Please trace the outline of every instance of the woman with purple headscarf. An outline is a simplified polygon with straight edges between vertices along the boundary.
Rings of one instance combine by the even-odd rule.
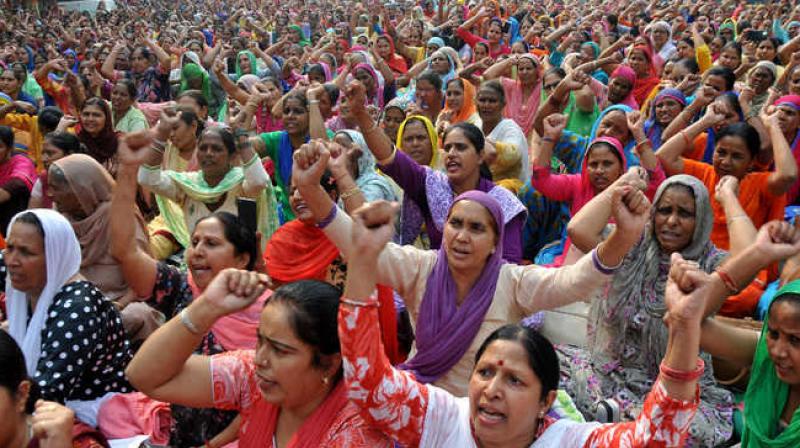
[[[380,256],[377,268],[379,283],[393,288],[405,301],[415,327],[416,341],[408,362],[402,367],[413,372],[418,381],[435,384],[458,396],[465,396],[474,358],[480,343],[495,330],[510,322],[517,322],[527,315],[536,311],[555,308],[591,296],[591,292],[602,287],[640,235],[647,218],[649,204],[643,194],[632,190],[616,201],[615,216],[618,227],[603,245],[570,266],[556,269],[512,264],[503,261],[504,221],[502,206],[493,196],[472,189],[456,197],[449,209],[443,231],[443,242],[439,250],[421,250],[411,246],[387,245]],[[303,146],[295,154],[293,181],[327,236],[340,250],[346,260],[352,253],[350,242],[352,220],[336,206],[319,186],[319,178],[326,168],[330,155],[323,143],[315,142]]]

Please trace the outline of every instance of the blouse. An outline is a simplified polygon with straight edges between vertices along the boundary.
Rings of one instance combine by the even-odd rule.
[[[124,393],[133,391],[124,374],[125,368],[132,358],[129,342],[116,307],[100,291],[95,285],[87,281],[75,281],[62,286],[47,311],[48,317],[42,329],[40,358],[32,378],[41,390],[41,398],[62,403],[75,400],[86,401],[98,399],[110,391]],[[0,254],[0,289],[5,290],[7,269],[4,260]]]
[[[513,119],[507,118],[503,118],[487,136],[487,139],[497,142],[505,143],[507,145],[512,145],[519,153],[521,162],[514,171],[506,174],[511,177],[519,178],[523,183],[530,178],[530,169],[528,145],[525,135],[519,125]]]
[[[143,112],[135,106],[131,106],[123,116],[115,120],[114,130],[118,132],[127,133],[135,132],[149,128],[149,124]]]
[[[469,397],[458,398],[436,386],[417,383],[412,373],[394,369],[384,353],[380,341],[380,330],[377,309],[370,307],[355,307],[344,305],[339,310],[338,322],[345,376],[351,401],[360,407],[362,415],[369,423],[405,446],[434,447],[478,447],[472,433]],[[699,402],[699,388],[690,402],[669,397],[663,385],[659,381],[647,397],[643,410],[636,421],[614,424],[580,423],[565,419],[556,420],[545,418],[542,430],[530,447],[590,448],[599,447],[654,447],[683,446]]]
[[[471,374],[475,355],[482,342],[495,330],[510,322],[517,322],[537,311],[555,308],[584,299],[591,299],[595,290],[607,283],[609,275],[597,270],[589,254],[578,260],[575,264],[557,269],[546,268],[534,265],[525,266],[506,263],[501,267],[493,300],[475,337],[466,353],[452,369],[441,377],[435,384],[457,396],[466,396],[468,380]],[[428,278],[437,260],[438,251],[421,250],[411,246],[402,246],[390,242],[380,255],[377,268],[378,276],[377,284],[388,285],[403,298],[414,326],[419,315],[420,305],[426,289]],[[332,223],[323,230],[340,250],[346,261],[350,253],[349,242],[353,220],[344,213],[337,213]],[[417,350],[412,349],[409,360]]]

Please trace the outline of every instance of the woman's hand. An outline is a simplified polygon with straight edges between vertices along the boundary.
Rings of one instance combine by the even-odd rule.
[[[394,220],[400,206],[395,202],[380,200],[362,206],[352,214],[354,223],[352,227],[351,240],[350,244],[353,248],[351,259],[357,259],[362,262],[368,262],[374,267],[377,263],[378,257],[387,243],[391,240],[395,231]]]
[[[566,127],[567,123],[567,116],[560,114],[551,114],[545,118],[543,122],[544,130],[544,136],[556,142],[560,139],[562,133]]]
[[[349,112],[351,116],[357,116],[360,114],[366,113],[365,103],[367,102],[366,97],[366,90],[363,84],[356,80],[354,80],[345,86],[344,95],[348,106]]]
[[[780,126],[778,109],[772,105],[768,106],[765,105],[762,109],[759,117],[763,124],[769,128],[775,131],[782,132]]]
[[[641,191],[646,191],[648,186],[649,176],[646,170],[640,166],[632,166],[623,175],[614,182],[615,185],[620,186],[630,186]]]
[[[618,231],[635,241],[640,237],[644,228],[650,217],[650,202],[642,191],[631,186],[620,186],[615,188],[612,194],[612,215],[617,225],[617,231]]]
[[[161,112],[160,117],[155,129],[156,138],[164,142],[168,140],[173,130],[178,123],[179,119],[178,111],[173,107],[165,107]]]
[[[150,156],[147,149],[152,142],[152,136],[148,130],[143,130],[136,132],[127,134],[120,140],[117,151],[120,163],[124,165],[140,166],[146,162]]]
[[[294,152],[293,156],[294,160],[292,172],[292,180],[297,187],[319,185],[321,177],[328,165],[328,161],[331,156],[329,151],[322,141],[314,140],[303,145]]]
[[[665,296],[665,303],[667,307],[667,312],[662,320],[671,328],[684,325],[694,325],[699,327],[704,315],[706,304],[705,286],[709,283],[712,276],[701,270],[697,262],[683,259],[678,252],[672,254],[671,265]]]
[[[217,274],[201,295],[199,301],[213,309],[216,315],[220,317],[242,310],[250,306],[257,298],[261,296],[268,287],[269,279],[266,275],[252,271],[240,270],[232,268],[227,268]]]
[[[723,203],[727,200],[733,199],[738,200],[739,184],[738,179],[735,177],[730,175],[726,175],[719,180],[715,187],[715,198],[718,202]]]
[[[31,419],[31,430],[33,437],[39,441],[39,447],[44,448],[72,448],[72,431],[75,421],[75,416],[72,410],[58,403],[49,401],[37,400],[34,413]]]
[[[76,126],[79,122],[78,118],[70,115],[63,115],[59,122],[57,126],[56,131],[63,132],[72,127]]]
[[[725,113],[723,109],[723,105],[717,103],[713,103],[708,106],[704,115],[702,118],[703,122],[706,127],[710,128],[720,123],[725,120]]]
[[[352,175],[348,168],[349,163],[356,154],[350,151],[357,151],[359,157],[361,151],[357,148],[348,149],[336,143],[331,142],[327,144],[330,157],[328,160],[328,169],[330,170],[331,174],[337,181],[342,177],[348,175]]]
[[[645,116],[637,110],[635,111],[631,111],[626,113],[627,126],[632,135],[637,143],[642,141],[647,138],[644,129]]]
[[[794,255],[800,253],[800,230],[788,222],[775,220],[777,221],[771,221],[761,227],[751,248],[755,250],[758,255],[764,258],[763,263],[765,266],[773,262],[780,261]]]

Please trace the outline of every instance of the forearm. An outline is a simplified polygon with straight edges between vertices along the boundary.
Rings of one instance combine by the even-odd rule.
[[[103,63],[100,70],[100,74],[105,78],[110,80],[114,80],[114,68],[116,63],[116,59],[118,55],[118,52],[112,50],[112,51]]]
[[[10,200],[11,198],[11,193],[4,188],[0,186],[0,204],[2,204]]]
[[[485,79],[492,79],[499,78],[508,72],[509,68],[513,65],[513,61],[510,57],[498,63],[494,64],[486,70],[483,74]]]
[[[161,169],[160,165],[155,165],[151,166],[141,166],[138,170],[138,183],[142,186],[147,188],[160,195],[173,200],[177,200],[179,191],[170,177],[165,174]]]
[[[246,143],[240,150],[241,159],[244,163],[244,178],[242,188],[245,195],[249,197],[257,197],[270,183],[270,178],[259,158],[255,153],[250,145]]]
[[[356,115],[356,121],[363,135],[368,147],[375,157],[379,164],[383,164],[390,163],[394,150],[394,146],[387,135],[375,126],[376,124],[365,110]]]
[[[740,291],[749,284],[756,275],[765,267],[773,261],[766,257],[756,247],[750,246],[734,256],[729,257],[716,271],[724,271],[733,283],[737,291],[729,290],[722,278],[718,273],[712,275],[713,282],[709,285],[710,289],[706,303],[706,308],[703,316],[707,317],[717,312],[728,297]]]
[[[351,175],[347,172],[335,177],[337,190],[347,213],[350,214],[366,203],[366,199],[362,191],[358,187]]]
[[[742,367],[748,367],[752,365],[758,339],[758,332],[728,325],[712,317],[704,318],[701,329],[700,347],[714,357],[730,362]]]
[[[137,183],[137,167],[132,165],[120,164],[118,170],[109,213],[110,219],[110,249],[112,256],[118,260],[124,259],[128,255],[135,251],[135,233],[136,220],[131,218],[136,199]]]
[[[755,241],[757,233],[755,226],[735,195],[731,195],[723,200],[722,204],[725,214],[726,222],[728,230],[730,243],[730,255],[736,255],[742,252]]]
[[[619,266],[636,241],[640,239],[642,235],[633,235],[625,234],[619,227],[615,227],[610,236],[604,241],[597,246],[597,254],[599,259],[605,266],[612,267]],[[600,217],[594,217],[594,219],[598,219]]]
[[[778,126],[769,126],[769,133],[772,144],[775,167],[775,172],[770,177],[770,190],[773,194],[778,195],[785,193],[798,178],[797,165],[788,143],[782,132]]]
[[[695,137],[708,127],[704,120],[700,120],[679,133],[673,136],[662,145],[656,153],[656,155],[663,164],[669,176],[683,171],[682,157],[684,152],[691,149]]]
[[[685,129],[695,115],[699,112],[699,108],[698,108],[692,104],[685,108],[677,117],[673,119],[664,131],[662,135],[662,141],[666,141],[673,136],[678,133],[681,129]]]
[[[690,372],[696,370],[699,351],[700,337],[700,324],[696,321],[679,324],[670,324],[669,329],[669,335],[666,353],[662,363],[668,368],[684,372]],[[660,380],[671,398],[687,401],[694,399],[696,395],[697,381],[676,381],[665,375],[661,375]]]

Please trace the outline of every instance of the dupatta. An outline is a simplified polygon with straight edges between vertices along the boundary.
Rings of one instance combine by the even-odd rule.
[[[649,68],[647,76],[643,77],[636,76],[632,91],[633,97],[638,105],[643,105],[654,88],[660,84],[660,79],[657,74],[656,70],[655,59],[652,50],[647,46],[640,45],[633,48],[631,52],[636,51],[641,51],[644,55],[648,62]]]

